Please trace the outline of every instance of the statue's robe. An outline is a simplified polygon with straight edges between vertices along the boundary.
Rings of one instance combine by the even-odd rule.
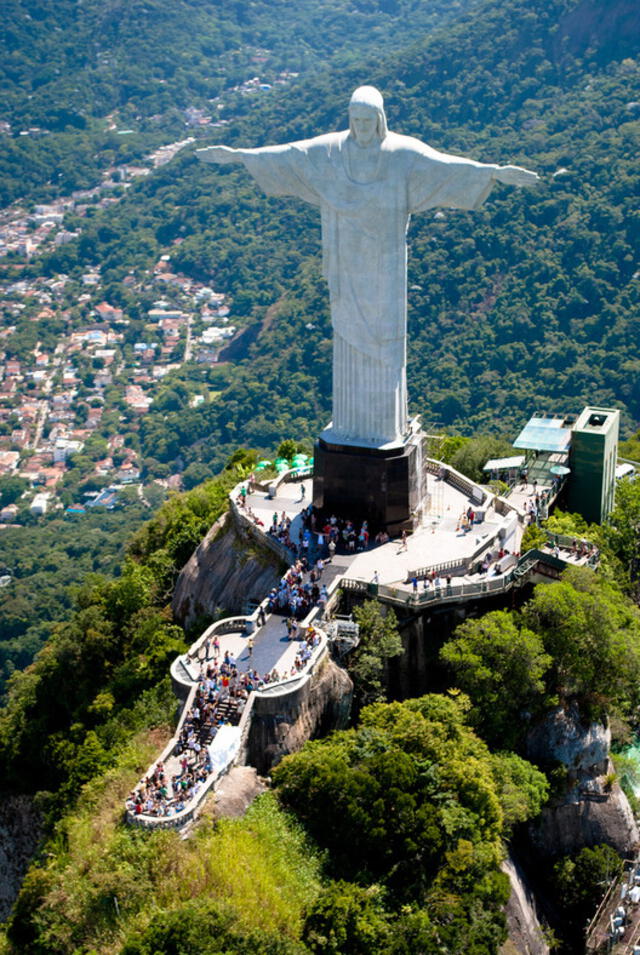
[[[407,229],[410,215],[435,207],[477,209],[489,195],[496,167],[441,153],[414,138],[388,133],[380,144],[377,164],[364,183],[358,169],[358,148],[344,131],[293,143],[243,151],[242,162],[267,195],[275,196],[293,195],[321,208],[324,274],[329,286],[333,335],[333,417],[331,439],[372,446],[401,442],[408,429],[406,374]]]

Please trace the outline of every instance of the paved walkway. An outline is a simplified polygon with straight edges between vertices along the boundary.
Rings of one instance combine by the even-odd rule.
[[[511,511],[505,518],[490,508],[483,515],[483,520],[466,533],[461,529],[460,519],[470,506],[477,512],[476,502],[457,489],[429,474],[429,503],[423,524],[408,539],[406,548],[400,547],[398,539],[355,554],[336,554],[331,562],[326,564],[319,582],[328,587],[336,577],[349,577],[370,581],[376,573],[380,584],[390,584],[404,591],[412,591],[412,585],[406,583],[409,571],[423,567],[455,560],[463,561],[492,547],[505,546],[513,553],[519,551],[522,527]],[[249,652],[250,635],[244,629],[218,635],[220,646],[219,661],[228,652],[235,660],[239,674],[254,668],[262,678],[276,668],[281,679],[296,675],[295,660],[303,640],[289,641],[284,614],[268,614],[264,625],[253,632],[253,649]],[[281,485],[276,499],[270,499],[266,493],[256,492],[247,496],[244,513],[258,519],[266,533],[276,513],[279,520],[283,511],[292,521],[290,535],[297,541],[301,523],[300,513],[311,499],[311,479],[301,482]],[[169,779],[180,771],[180,758],[172,754],[166,758],[165,770]],[[206,661],[194,657],[189,661],[192,678],[199,672],[206,671]],[[310,562],[327,555],[320,550],[316,539],[310,549]],[[479,582],[479,576],[456,577],[456,583]],[[232,494],[236,497],[240,489],[239,485]],[[504,537],[497,538],[501,529]]]
[[[477,503],[453,486],[429,474],[427,488],[429,503],[422,526],[408,537],[406,550],[401,549],[399,540],[393,540],[384,545],[372,545],[366,551],[353,554],[337,553],[330,563],[326,563],[320,583],[328,587],[335,578],[344,576],[371,581],[377,571],[379,584],[392,585],[403,591],[412,592],[411,583],[406,583],[410,572],[422,567],[455,560],[462,562],[476,552],[486,550],[497,538],[498,531],[515,522],[499,515],[491,507],[487,510],[482,521],[466,532],[461,529],[459,519],[470,506],[477,510]],[[284,615],[272,614],[267,616],[266,624],[255,631],[253,653],[249,658],[247,633],[241,632],[219,635],[222,657],[227,650],[236,659],[240,673],[254,667],[261,676],[275,669],[283,676],[290,673],[302,643],[288,640]],[[275,500],[269,498],[266,492],[257,491],[247,495],[243,513],[257,517],[266,533],[276,514],[279,521],[283,511],[292,522],[290,532],[292,540],[297,541],[302,522],[299,514],[312,500],[312,479],[280,484]],[[503,543],[512,553],[519,551],[522,527],[517,523],[511,536]],[[320,556],[326,559],[326,550],[321,553],[314,537],[308,557],[313,562]],[[456,582],[478,582],[478,575],[456,576]],[[240,486],[233,493],[234,499],[238,497]]]
[[[300,513],[312,501],[312,478],[307,478],[302,481],[281,484],[278,490],[276,498],[270,499],[267,493],[260,491],[256,491],[247,495],[245,513],[252,512],[263,524],[262,528],[266,533],[272,525],[275,514],[279,523],[283,511],[292,522],[290,532],[291,539],[297,542],[299,531],[302,525]],[[235,500],[238,496],[235,492],[241,485],[231,493]],[[304,487],[304,497],[300,496]]]
[[[220,647],[220,655],[217,661],[222,662],[226,651],[235,659],[239,673],[246,673],[250,669],[255,669],[261,677],[272,671],[274,667],[283,675],[289,672],[295,661],[296,655],[302,645],[301,641],[289,641],[285,623],[286,617],[278,614],[268,614],[265,625],[252,633],[254,644],[251,656],[248,647],[250,636],[245,631],[228,633],[219,635]],[[196,664],[192,661],[191,667],[192,671]],[[199,664],[204,670],[204,663]]]
[[[466,533],[460,529],[459,519],[470,506],[478,510],[477,503],[453,486],[429,474],[427,490],[429,501],[423,524],[408,539],[406,551],[400,551],[398,539],[381,546],[371,546],[365,551],[353,555],[337,554],[332,565],[328,566],[322,581],[328,585],[333,577],[344,574],[370,581],[377,570],[380,584],[400,584],[406,580],[409,572],[420,567],[456,560],[461,562],[482,547],[483,541],[488,545],[508,522],[491,508],[485,514],[484,520]],[[247,506],[263,523],[265,532],[271,526],[274,514],[281,515],[283,511],[292,519],[290,534],[292,540],[297,541],[301,523],[300,512],[310,502],[312,495],[312,480],[308,479],[300,482],[281,484],[275,499],[270,499],[263,491],[247,495]],[[522,528],[518,529],[513,539],[504,543],[511,552],[519,551]],[[319,556],[315,540],[309,556],[314,560]],[[305,488],[304,498],[301,498],[301,482]]]
[[[269,614],[265,624],[253,634],[254,644],[252,654],[249,653],[249,635],[244,630],[219,635],[220,649],[218,661],[222,661],[226,652],[235,658],[238,672],[245,673],[250,669],[255,669],[261,677],[277,668],[281,678],[290,676],[295,663],[296,655],[303,644],[301,640],[289,641],[285,623],[286,617],[275,614]],[[173,754],[165,762],[165,772],[169,778],[180,773],[180,762],[184,754],[177,756]],[[192,659],[190,666],[191,671],[195,676],[196,670],[206,674],[205,661],[201,655],[200,660]]]

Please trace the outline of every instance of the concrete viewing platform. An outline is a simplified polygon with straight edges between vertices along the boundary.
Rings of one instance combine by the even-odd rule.
[[[174,686],[185,703],[176,733],[127,802],[127,821],[139,826],[179,828],[192,820],[203,800],[223,774],[242,757],[255,707],[260,713],[271,697],[291,698],[307,686],[314,671],[328,656],[329,639],[321,628],[325,609],[334,605],[339,588],[366,593],[414,612],[426,603],[463,601],[507,591],[524,579],[558,575],[568,563],[590,563],[598,557],[591,546],[557,535],[550,546],[519,556],[525,521],[524,511],[437,462],[429,461],[422,521],[410,536],[382,543],[374,542],[348,553],[344,540],[330,561],[321,526],[308,536],[307,556],[318,586],[326,589],[322,602],[305,596],[306,609],[292,640],[286,623],[292,612],[290,605],[272,611],[268,594],[252,613],[219,620],[206,629],[186,653],[175,659],[170,669]],[[271,527],[289,522],[289,538],[296,546],[305,533],[302,515],[312,497],[312,481],[292,473],[281,477],[278,488],[247,490],[246,484],[239,485],[229,494],[233,518],[288,560],[291,553],[268,532]],[[313,580],[308,572],[302,577],[300,595]],[[536,490],[532,487],[527,499],[534,499]],[[231,681],[221,678],[231,671]],[[349,514],[335,516],[348,521]]]
[[[504,513],[499,513],[489,491],[489,507],[485,508],[467,488],[462,489],[430,472],[427,477],[427,502],[421,524],[408,537],[404,549],[397,538],[379,546],[372,540],[366,550],[351,554],[338,552],[329,566],[341,574],[369,581],[377,574],[379,583],[400,585],[418,568],[458,563],[460,569],[471,560],[481,560],[485,553],[493,548],[519,552],[523,528],[518,511],[507,506]],[[267,533],[275,514],[279,520],[283,512],[291,520],[290,537],[296,543],[302,524],[300,514],[312,498],[312,480],[307,478],[302,481],[281,484],[274,499],[262,490],[247,494],[243,513],[260,521],[259,528]],[[327,557],[326,547],[319,547],[315,534],[310,547],[310,558]],[[470,507],[478,517],[467,530],[463,529],[463,521]],[[240,500],[240,485],[231,496],[236,501]],[[339,519],[349,519],[349,514],[340,514]]]

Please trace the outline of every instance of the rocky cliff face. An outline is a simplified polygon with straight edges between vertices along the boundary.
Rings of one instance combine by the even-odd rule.
[[[550,950],[545,940],[542,926],[539,920],[535,899],[522,871],[511,855],[502,865],[502,869],[509,878],[511,885],[511,894],[506,907],[507,926],[509,934],[508,941],[500,948],[500,955],[548,955]]]
[[[173,615],[184,625],[188,625],[201,615],[214,616],[220,608],[230,612],[244,612],[249,601],[260,602],[279,581],[282,571],[276,556],[267,550],[261,550],[254,541],[242,536],[229,514],[225,514],[213,526],[182,570],[177,581],[172,602]]]
[[[638,845],[640,837],[628,800],[618,785],[611,780],[613,769],[609,754],[611,738],[609,728],[601,724],[583,722],[577,707],[573,705],[566,709],[560,707],[551,712],[538,728],[532,731],[528,740],[528,757],[539,763],[558,762],[565,767],[567,776],[565,793],[550,803],[530,828],[531,843],[540,855],[548,857],[574,852],[604,842],[625,855]]]
[[[330,730],[347,728],[352,698],[353,684],[347,673],[328,657],[323,664],[318,666],[309,680],[300,685],[296,690],[283,695],[261,696],[254,706],[252,721],[247,747],[247,762],[256,768],[261,775],[265,775],[286,755],[300,749],[307,740],[326,735]]]
[[[8,916],[20,888],[24,875],[41,838],[41,822],[40,815],[34,808],[31,796],[3,796],[0,800],[0,921],[4,921]]]

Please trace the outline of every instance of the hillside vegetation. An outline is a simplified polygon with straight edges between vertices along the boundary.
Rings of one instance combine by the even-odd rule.
[[[266,103],[217,137],[252,145],[288,140],[345,125],[349,91],[363,79],[378,84],[385,94],[390,127],[421,137],[436,147],[487,161],[515,162],[537,170],[543,179],[537,190],[515,191],[498,186],[480,212],[445,211],[417,216],[411,227],[409,265],[409,391],[412,407],[429,425],[442,424],[464,431],[517,429],[532,411],[576,411],[587,401],[620,407],[627,434],[640,420],[637,346],[640,287],[638,262],[640,173],[635,159],[640,135],[640,109],[634,99],[640,77],[640,61],[626,55],[638,38],[636,19],[630,17],[624,45],[612,27],[587,38],[571,33],[587,3],[572,4],[570,17],[563,2],[527,4],[514,0],[465,19],[448,32],[367,66],[366,60],[320,75]],[[234,313],[249,330],[233,361],[210,371],[219,398],[199,409],[152,410],[139,427],[144,453],[172,461],[181,448],[189,461],[201,459],[219,465],[236,442],[267,449],[286,432],[299,439],[319,431],[329,418],[331,351],[327,291],[320,274],[319,221],[315,211],[294,200],[265,199],[241,169],[204,167],[184,154],[131,191],[119,206],[85,223],[82,237],[49,257],[44,269],[70,271],[100,261],[110,295],[127,307],[131,296],[118,285],[129,269],[149,264],[168,249],[173,267],[230,294]]]
[[[216,0],[122,0],[43,3],[32,0],[8,0],[3,6],[3,30],[0,36],[0,120],[11,124],[11,135],[3,135],[0,162],[0,206],[19,198],[37,200],[93,185],[112,161],[129,162],[151,148],[184,135],[186,108],[197,107],[224,119],[251,112],[257,103],[233,90],[258,73],[264,83],[273,84],[281,73],[312,74],[331,62],[350,61],[385,50],[389,33],[401,44],[454,18],[478,0],[322,0],[301,0],[292,6],[287,0],[221,3]],[[218,111],[218,97],[225,91],[224,101]]]
[[[317,214],[293,202],[260,197],[241,170],[205,168],[185,153],[131,189],[119,205],[82,221],[83,235],[28,269],[74,273],[99,261],[109,299],[145,323],[122,279],[132,268],[141,273],[168,251],[173,267],[224,290],[251,332],[233,361],[207,372],[217,400],[190,409],[187,388],[128,426],[144,457],[227,468],[211,481],[168,500],[129,542],[117,575],[90,575],[76,595],[74,612],[53,626],[50,639],[33,664],[10,678],[6,705],[0,711],[0,777],[8,790],[33,794],[46,819],[47,840],[27,876],[0,946],[9,955],[216,953],[411,955],[420,951],[493,955],[505,938],[506,879],[499,868],[515,826],[534,816],[563,779],[553,766],[547,775],[523,759],[525,731],[552,706],[576,703],[585,717],[613,717],[618,742],[637,727],[640,617],[634,601],[640,482],[623,482],[611,523],[595,535],[605,557],[599,577],[586,569],[537,588],[520,609],[490,614],[463,624],[441,650],[453,690],[445,695],[362,707],[358,725],[310,744],[276,768],[273,787],[240,822],[204,820],[188,841],[169,832],[141,833],[122,825],[122,800],[168,735],[176,713],[166,669],[188,638],[171,618],[170,599],[177,572],[226,505],[228,492],[255,458],[237,445],[272,448],[286,435],[307,441],[329,418],[331,344],[326,290],[320,276]],[[368,42],[373,26],[404,21],[408,32],[418,3],[339,4],[335,20],[315,18],[320,5],[301,6],[300,39],[314,35],[315,75],[247,110],[219,136],[236,145],[279,142],[343,126],[350,89],[362,81],[377,83],[386,94],[390,126],[449,151],[537,168],[544,180],[536,192],[496,191],[482,211],[417,217],[410,234],[410,393],[414,411],[459,430],[508,431],[535,409],[574,410],[586,400],[621,406],[628,433],[640,419],[638,212],[638,13],[626,0],[600,6],[592,0],[510,0],[464,16],[454,28],[426,39],[398,32],[393,51]],[[32,53],[43,60],[41,90],[30,114],[17,89],[30,70],[23,24],[12,33],[4,81],[16,121],[36,122],[45,103],[69,103],[66,69],[91,30],[118,52],[86,104],[87,124],[62,116],[61,131],[90,147],[95,116],[118,106],[150,136],[152,110],[168,108],[161,82],[144,112],[153,49],[144,50],[137,75],[126,24],[151,23],[159,38],[172,34],[174,12],[193,28],[173,61],[186,99],[192,97],[192,40],[207,40],[212,4],[141,5],[60,5],[59,26],[69,43],[47,81],[54,10],[25,2],[12,6],[11,23],[40,18]],[[324,46],[355,21],[339,19],[345,11],[358,14],[362,28],[325,72],[319,66]],[[232,38],[243,41],[242,3],[223,12]],[[581,863],[562,859],[553,884],[566,889]],[[602,853],[585,879],[588,900],[609,861]],[[551,526],[582,537],[592,532],[570,515]],[[382,694],[382,681],[370,673],[361,698]],[[250,12],[276,32],[266,4],[255,3]],[[79,74],[90,84],[98,61],[94,48]],[[98,557],[82,547],[82,565],[100,570]],[[150,73],[164,80],[165,50]],[[19,630],[31,608],[14,613]],[[65,575],[70,551],[59,544]],[[46,169],[29,179],[46,183]],[[175,378],[196,372],[187,364]]]
[[[73,619],[59,626],[33,665],[10,679],[8,704],[0,711],[0,770],[6,788],[35,793],[50,833],[43,853],[28,873],[2,943],[11,955],[100,951],[137,955],[191,951],[197,934],[203,952],[217,953],[220,936],[228,953],[265,952],[289,955],[353,952],[406,955],[426,950],[492,955],[505,936],[503,909],[508,886],[498,867],[515,826],[538,813],[553,782],[557,793],[564,783],[555,766],[546,767],[549,778],[522,758],[527,731],[555,705],[577,704],[585,718],[611,718],[618,742],[624,740],[637,719],[640,660],[640,611],[624,593],[640,499],[640,483],[624,481],[613,525],[603,528],[604,572],[575,568],[558,583],[540,584],[520,611],[493,612],[463,623],[440,653],[454,689],[445,695],[363,707],[356,727],[310,744],[274,771],[276,804],[270,794],[241,822],[211,828],[208,815],[189,843],[170,833],[143,834],[122,824],[122,801],[169,734],[175,707],[166,673],[170,660],[185,647],[184,634],[171,620],[169,603],[175,573],[225,505],[226,493],[240,475],[237,462],[210,483],[168,500],[128,544],[128,557],[116,579],[92,578],[79,594]],[[363,644],[353,669],[360,700],[383,698],[384,687],[366,654],[398,652],[381,649],[378,606],[370,603],[359,612]],[[556,518],[557,530],[587,532],[572,515]],[[306,836],[281,813],[292,811]],[[580,907],[571,928],[580,933]],[[565,879],[573,864],[569,859],[560,874]],[[584,892],[592,899],[594,882]]]

